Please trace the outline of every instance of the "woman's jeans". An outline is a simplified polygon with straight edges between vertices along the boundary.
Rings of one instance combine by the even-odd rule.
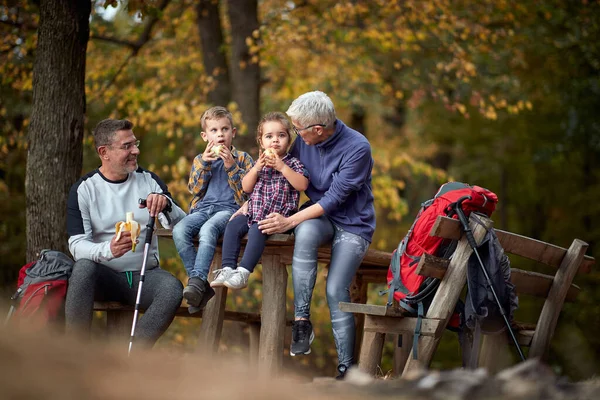
[[[307,220],[299,224],[294,230],[295,244],[292,266],[292,272],[294,295],[295,315],[296,319],[310,319],[310,306],[317,273],[317,254],[319,246],[332,241],[331,260],[326,283],[326,291],[339,363],[348,367],[352,364],[355,338],[354,314],[340,311],[338,302],[350,302],[350,287],[352,280],[362,261],[368,249],[369,242],[357,235],[345,231],[334,225],[325,215],[319,218]]]
[[[258,228],[257,223],[253,223],[251,227],[248,226],[248,215],[239,215],[230,221],[227,225],[224,235],[222,249],[222,267],[229,267],[233,269],[237,269],[237,262],[241,247],[241,239],[248,233],[248,238],[244,253],[239,265],[252,273],[258,263],[263,253],[268,235],[263,234]]]
[[[213,206],[201,209],[190,214],[177,223],[173,229],[173,240],[189,277],[199,277],[207,281],[208,274],[214,255],[218,240],[223,235],[226,225],[234,211],[217,209]],[[193,241],[199,234],[199,241],[198,248],[196,251]]]

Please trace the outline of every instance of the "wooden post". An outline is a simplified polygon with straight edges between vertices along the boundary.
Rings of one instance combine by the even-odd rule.
[[[350,289],[350,297],[352,303],[356,303],[365,304],[367,300],[367,295],[368,283],[364,281],[362,274],[358,273],[354,277]],[[355,324],[355,341],[353,357],[355,363],[360,362],[360,352],[364,328],[364,322],[365,318],[364,314],[356,313],[354,314]]]
[[[213,353],[217,352],[222,331],[225,309],[227,294],[227,287],[215,288],[215,295],[207,304],[203,312],[202,319],[197,347],[197,351],[202,352]],[[213,270],[221,267],[221,255],[220,250],[216,250],[209,274],[210,278]]]
[[[403,333],[394,335],[394,345],[393,370],[394,376],[400,376],[402,373],[412,349],[413,339],[413,332],[407,332]],[[401,340],[401,346],[398,346],[399,337]]]
[[[564,303],[566,295],[584,257],[588,244],[578,239],[575,239],[568,250],[556,274],[538,320],[529,353],[529,357],[538,357],[543,358],[546,354],[556,327],[559,315]]]
[[[248,323],[249,339],[249,359],[250,365],[257,365],[258,361],[258,354],[259,350],[260,336],[261,324],[258,322]]]
[[[382,354],[385,337],[385,333],[372,331],[364,331],[363,334],[361,352],[359,357],[360,361],[359,366],[360,370],[372,376],[377,375],[377,369],[381,361]],[[368,322],[371,317],[372,316],[366,315],[365,321]]]
[[[431,318],[443,321],[443,326],[446,326],[452,314],[461,292],[466,284],[467,272],[467,263],[472,251],[464,234],[461,240],[460,240],[454,253],[448,269],[442,280],[427,314],[426,318]],[[424,336],[419,337],[418,354],[418,359],[415,360],[412,355],[412,349],[403,373],[413,370],[423,369],[428,367],[441,337]],[[485,227],[481,225],[473,220],[474,216],[471,215],[470,224],[476,243],[480,243],[485,236],[486,232],[486,228],[490,228],[494,223],[488,218],[480,216],[475,217],[482,221]]]
[[[481,349],[479,355],[479,361],[478,366],[486,369],[491,376],[502,370],[508,367],[512,364],[512,358],[508,347],[509,343],[508,337],[509,333],[507,331],[503,331],[496,334],[482,334],[482,340]],[[479,351],[479,349],[474,349],[471,351]]]
[[[261,323],[259,353],[259,372],[262,377],[272,377],[278,375],[283,365],[283,348],[285,331],[286,309],[286,294],[288,273],[285,265],[280,262],[280,256],[277,254],[263,254],[262,258],[263,288],[263,302],[261,316]]]
[[[105,313],[107,314],[107,331],[110,341],[123,342],[130,338],[134,312],[132,311],[109,310]]]

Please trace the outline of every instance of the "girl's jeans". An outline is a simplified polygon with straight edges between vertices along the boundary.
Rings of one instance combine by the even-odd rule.
[[[324,215],[319,218],[307,220],[299,224],[294,230],[295,244],[292,266],[292,274],[294,293],[295,318],[310,319],[310,306],[317,273],[317,250],[323,244],[332,241],[331,260],[326,283],[326,291],[339,363],[348,367],[352,364],[355,338],[355,326],[353,314],[340,311],[338,302],[349,302],[351,282],[367,251],[369,242],[357,235],[345,231],[336,226]]]

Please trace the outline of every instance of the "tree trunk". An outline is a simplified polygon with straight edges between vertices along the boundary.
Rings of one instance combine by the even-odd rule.
[[[205,73],[213,79],[214,88],[208,93],[208,101],[212,104],[227,107],[231,99],[231,87],[229,79],[229,72],[225,52],[225,48],[219,15],[218,1],[212,0],[200,0],[196,6],[197,20],[201,43],[203,56],[203,62]]]
[[[235,138],[236,146],[248,152],[257,153],[256,148],[255,133],[260,117],[259,99],[260,85],[260,68],[257,62],[252,62],[246,42],[246,38],[251,37],[253,32],[259,28],[257,13],[257,0],[228,0],[228,11],[231,28],[231,68],[232,98],[238,104],[243,120],[247,126],[247,134]]]
[[[89,37],[89,19],[92,3],[88,0],[41,0],[40,5],[40,17],[36,55],[33,72],[33,102],[30,128],[28,134],[28,153],[26,178],[27,260],[33,260],[40,251],[46,247],[67,252],[66,221],[66,204],[69,188],[80,177],[82,164],[82,146],[85,106],[85,77],[86,49]]]

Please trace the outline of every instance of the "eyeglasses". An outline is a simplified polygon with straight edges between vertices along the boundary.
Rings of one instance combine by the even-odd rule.
[[[139,149],[141,141],[139,140],[134,141],[136,142],[131,142],[127,143],[115,148],[122,150],[127,151],[131,150],[133,146],[134,146]]]
[[[323,129],[327,125],[318,123],[319,124],[314,124],[307,126],[303,128],[298,128],[293,125],[292,126],[292,127],[294,131],[297,135],[300,135],[300,132],[307,129],[317,126],[323,127]]]

